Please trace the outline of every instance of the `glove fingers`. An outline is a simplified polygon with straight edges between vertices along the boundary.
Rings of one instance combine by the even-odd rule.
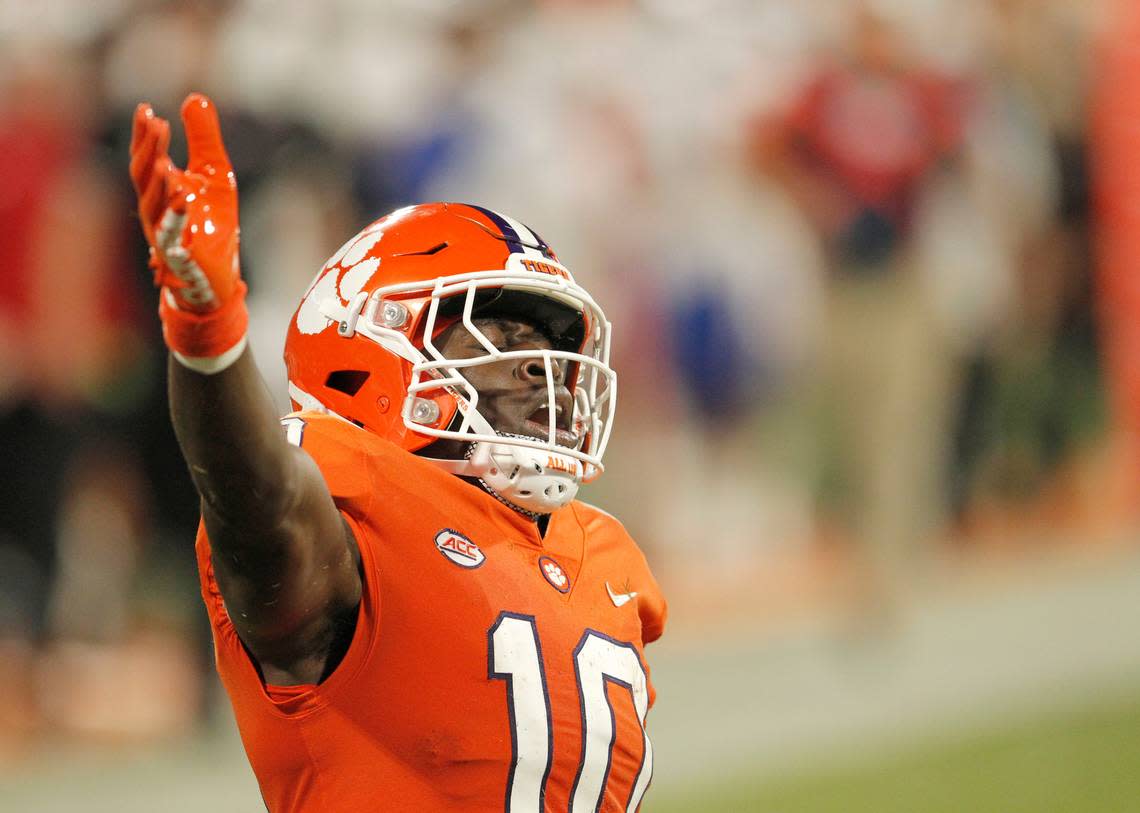
[[[182,105],[181,113],[188,141],[189,152],[188,171],[210,175],[215,172],[226,173],[230,171],[231,166],[222,138],[220,126],[215,105],[208,97],[199,93],[191,93]]]
[[[169,157],[168,152],[171,134],[169,122],[164,119],[160,119],[160,125],[158,129],[157,142],[155,149],[157,158],[166,158],[169,162]]]
[[[170,170],[170,162],[168,158],[162,158],[154,162],[154,168],[148,177],[147,184],[139,195],[139,214],[145,226],[152,229],[166,207],[164,175]]]
[[[165,176],[172,166],[171,160],[165,151],[169,138],[169,126],[164,122],[151,121],[147,131],[142,134],[131,161],[131,174],[138,200],[138,213],[144,233],[153,246],[154,228],[165,207]]]
[[[140,201],[140,211],[147,210],[142,205],[143,199],[153,194],[152,189],[156,181],[161,181],[161,174],[170,164],[167,148],[170,135],[169,126],[165,121],[153,119],[147,122],[147,126],[139,138],[139,142],[132,151],[130,167],[130,174]]]
[[[130,149],[131,153],[134,154],[140,143],[146,131],[148,120],[153,118],[153,111],[149,104],[144,102],[137,105],[133,116]]]
[[[158,121],[152,118],[144,121],[139,127],[136,140],[133,133],[132,140],[130,167],[130,174],[137,191],[141,191],[146,185],[155,160],[158,141]]]

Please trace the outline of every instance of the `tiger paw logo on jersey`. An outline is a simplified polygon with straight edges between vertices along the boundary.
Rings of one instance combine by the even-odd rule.
[[[545,579],[556,589],[562,593],[567,593],[570,588],[570,581],[568,576],[562,567],[554,560],[547,556],[541,556],[538,561],[539,567]]]
[[[462,534],[451,529],[443,529],[436,534],[435,539],[436,546],[444,556],[454,563],[463,567],[471,569],[479,567],[485,560],[485,555],[475,543]]]

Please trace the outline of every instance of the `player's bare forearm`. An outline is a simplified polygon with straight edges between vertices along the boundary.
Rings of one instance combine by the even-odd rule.
[[[235,531],[277,527],[298,499],[295,448],[287,444],[272,400],[247,348],[233,365],[218,374],[207,375],[190,370],[171,357],[169,364],[169,395],[172,420],[184,456],[206,512]]]

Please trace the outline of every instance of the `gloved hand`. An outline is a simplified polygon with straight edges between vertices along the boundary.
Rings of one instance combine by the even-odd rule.
[[[144,102],[136,108],[132,131],[130,172],[138,198],[140,222],[151,249],[151,265],[155,272],[155,284],[161,287],[160,308],[166,342],[180,361],[215,358],[228,354],[244,339],[248,319],[244,302],[246,288],[241,279],[238,258],[239,231],[236,181],[223,143],[215,106],[206,96],[194,92],[183,103],[181,113],[190,151],[186,170],[175,167],[167,152],[171,127]]]

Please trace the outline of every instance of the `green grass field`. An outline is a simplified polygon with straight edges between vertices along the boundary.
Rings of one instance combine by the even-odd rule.
[[[957,741],[925,744],[891,757],[882,756],[763,782],[745,777],[729,783],[700,788],[664,799],[647,796],[646,813],[698,812],[703,813],[864,813],[1099,813],[1133,813],[1140,810],[1140,693],[1077,713],[1067,713]]]

